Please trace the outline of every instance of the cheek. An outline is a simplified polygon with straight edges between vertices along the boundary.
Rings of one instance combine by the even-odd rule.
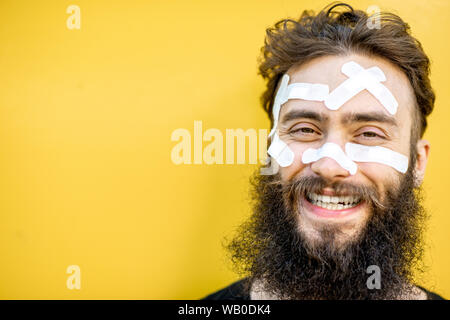
[[[286,167],[280,167],[280,174],[283,181],[287,181],[291,179],[304,169],[304,168],[308,166],[310,164],[304,164],[302,161],[302,156],[304,151],[310,147],[308,146],[303,144],[297,143],[291,143],[290,145],[289,143],[289,148],[293,151],[294,155],[294,160],[292,164],[290,166]]]
[[[358,162],[358,170],[355,176],[360,180],[364,180],[363,183],[369,184],[375,187],[382,197],[386,191],[387,187],[393,185],[398,184],[399,179],[402,174],[397,171],[391,167],[382,164],[367,162]]]
[[[398,175],[397,171],[393,168],[389,166],[382,164],[371,162],[356,162],[358,166],[358,170],[356,175],[362,174],[372,181],[392,181],[392,176],[396,177]]]

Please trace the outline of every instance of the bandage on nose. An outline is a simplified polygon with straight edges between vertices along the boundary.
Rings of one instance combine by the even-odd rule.
[[[357,170],[357,164],[350,159],[344,152],[340,146],[334,143],[326,143],[320,148],[316,149],[310,148],[304,151],[302,157],[302,162],[306,164],[310,163],[315,162],[325,157],[331,158],[337,162],[341,167],[350,172],[351,176],[355,174]]]

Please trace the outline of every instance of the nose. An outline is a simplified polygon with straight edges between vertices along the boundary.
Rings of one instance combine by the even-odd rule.
[[[338,164],[334,159],[328,157],[324,157],[315,162],[311,163],[311,168],[313,172],[329,181],[341,180],[349,176],[350,172],[345,169]]]

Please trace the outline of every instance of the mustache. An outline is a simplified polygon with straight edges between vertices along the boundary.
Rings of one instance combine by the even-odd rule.
[[[270,183],[279,187],[285,201],[296,206],[301,197],[306,197],[310,193],[320,194],[324,188],[332,188],[336,196],[345,195],[349,195],[358,196],[361,200],[378,209],[386,209],[386,206],[381,201],[379,192],[374,187],[365,185],[338,181],[330,182],[320,176],[309,176],[305,177],[296,177],[288,181],[282,181],[279,177]]]

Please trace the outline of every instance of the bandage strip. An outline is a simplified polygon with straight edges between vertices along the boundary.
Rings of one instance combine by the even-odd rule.
[[[272,138],[272,142],[268,150],[269,155],[271,155],[277,162],[281,167],[286,167],[292,164],[292,163],[294,159],[294,155],[293,151],[289,148],[287,144],[280,139],[277,133],[275,133]]]
[[[325,157],[330,158],[334,160],[343,168],[348,171],[353,175],[357,172],[357,164],[350,159],[344,152],[340,146],[334,143],[326,143],[320,148],[316,149],[310,148],[304,151],[302,157],[302,162],[306,164],[310,163],[315,162]]]
[[[366,88],[375,98],[377,98],[390,114],[395,114],[398,107],[398,103],[390,91],[381,82],[387,81],[385,75],[381,69],[375,66],[367,69],[365,69],[354,61],[350,61],[342,65],[341,71],[349,77],[331,92],[324,101],[326,107],[332,110],[337,110],[345,103],[354,96]]]
[[[273,127],[269,135],[270,138],[274,134],[276,130],[280,112],[281,105],[285,103],[291,99],[299,99],[313,101],[323,101],[328,96],[329,90],[328,85],[321,84],[307,83],[293,83],[288,85],[290,78],[288,74],[284,74],[281,80],[279,88],[275,97],[272,111],[273,117]]]
[[[384,147],[378,146],[366,146],[358,144],[350,143],[346,143],[345,148],[346,153],[350,159],[354,161],[361,162],[373,162],[382,164],[390,166],[402,173],[406,172],[408,168],[408,158],[404,155]]]
[[[290,79],[288,74],[283,74],[279,88],[275,97],[272,113],[273,113],[273,127],[269,135],[272,140],[267,153],[274,158],[281,167],[286,167],[292,164],[295,155],[285,142],[282,141],[276,132],[281,106],[290,99],[300,99],[314,101],[323,101],[328,94],[328,85],[307,83],[295,83],[288,85]]]
[[[390,91],[380,83],[386,81],[385,75],[381,69],[377,67],[365,69],[353,60],[342,65],[341,70],[348,78],[329,94],[329,85],[309,83],[296,83],[288,84],[290,79],[288,74],[284,74],[281,80],[280,85],[274,100],[273,111],[273,127],[269,135],[272,140],[268,152],[283,168],[292,164],[295,155],[286,143],[282,141],[276,132],[281,106],[290,99],[300,99],[314,101],[323,101],[326,107],[332,110],[336,110],[358,93],[366,89],[379,100],[389,113],[396,114],[398,103]],[[378,147],[375,152],[371,147],[354,144],[346,145],[347,156],[339,146],[325,146],[324,150],[320,149],[319,154],[310,152],[309,157],[322,157],[327,156],[331,157],[352,174],[356,173],[356,165],[352,160],[360,162],[376,162],[389,165],[401,172],[406,172],[408,165],[408,159],[404,156],[386,148]]]
[[[346,143],[345,148],[345,154],[340,146],[334,143],[326,143],[317,149],[309,148],[303,152],[302,159],[303,163],[308,164],[319,160],[325,157],[335,160],[338,164],[352,175],[356,174],[357,170],[357,164],[354,162],[371,162],[378,163],[393,167],[393,168],[402,173],[406,173],[408,166],[408,158],[401,154],[390,149],[379,146],[368,146],[351,143]]]

